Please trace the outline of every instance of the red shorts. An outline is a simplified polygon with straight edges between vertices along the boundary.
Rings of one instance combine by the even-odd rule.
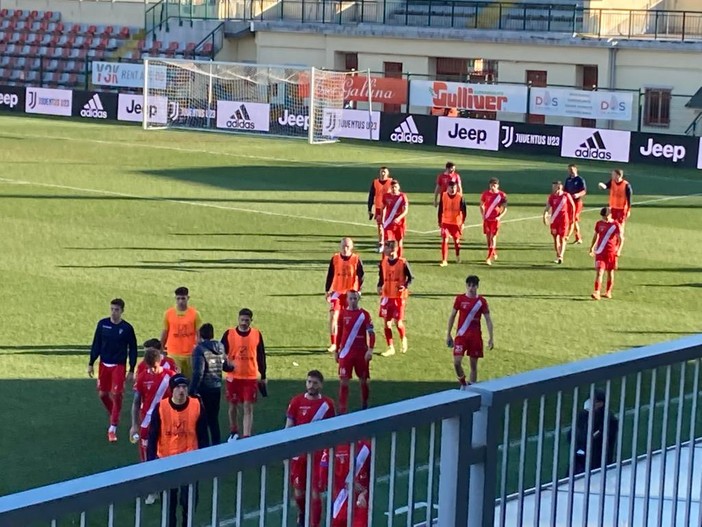
[[[307,480],[307,455],[304,454],[290,460],[290,483],[293,488],[299,491],[305,492]],[[323,485],[327,481],[322,481],[321,474],[321,464],[322,452],[316,452],[312,454],[312,460],[313,466],[311,472],[311,487],[312,491],[323,492]]]
[[[596,255],[595,260],[595,266],[596,270],[600,270],[611,271],[616,270],[618,266],[618,256],[615,254],[603,254],[601,255]]]
[[[140,438],[138,442],[140,462],[145,462],[147,459],[146,452],[147,454],[148,438],[149,434],[150,426],[148,427],[140,427]],[[141,416],[141,421],[143,421],[144,416]]]
[[[460,239],[462,235],[462,229],[459,225],[447,224],[442,223],[440,229],[440,234],[442,239],[448,238],[449,236],[456,240]]]
[[[626,223],[625,222],[627,218],[626,211],[627,210],[623,209],[612,208],[611,211],[612,215],[612,219],[616,222],[621,225],[621,224]]]
[[[579,223],[580,219],[580,215],[584,207],[584,203],[583,203],[582,199],[579,199],[574,201],[575,206],[574,221]]]
[[[244,403],[254,403],[257,401],[258,389],[258,381],[253,379],[231,379],[227,378],[226,383],[226,399],[231,403],[237,404]]]
[[[402,298],[389,298],[383,297],[381,300],[379,312],[379,316],[385,320],[395,320],[400,321],[404,320],[406,299]]]
[[[550,225],[550,229],[552,236],[558,236],[563,237],[567,236],[569,229],[569,225],[564,222],[558,222]]]
[[[330,306],[330,311],[335,311],[333,312],[340,311],[347,307],[347,302],[346,293],[342,293],[332,292],[328,299]]]
[[[464,355],[475,358],[481,358],[484,356],[483,351],[483,343],[482,336],[478,334],[471,334],[469,333],[462,336],[456,336],[454,340],[454,346],[453,355],[461,357]]]
[[[386,228],[384,228],[384,237],[385,241],[392,240],[400,241],[404,239],[406,227],[405,223],[397,224],[393,223]]]
[[[346,357],[342,358],[340,356],[338,363],[338,373],[340,379],[351,379],[353,376],[353,371],[359,379],[370,379],[369,368],[369,362],[365,360],[365,351],[361,350],[357,351],[351,350]]]
[[[367,527],[368,523],[368,508],[364,507],[354,506],[353,511],[352,527]],[[345,503],[340,509],[337,516],[332,519],[332,527],[347,527],[347,504]],[[354,501],[358,498],[354,493]]]
[[[382,225],[383,221],[383,209],[381,208],[375,208],[374,215],[375,220],[378,224]]]
[[[100,362],[98,371],[97,388],[99,392],[110,392],[118,394],[122,394],[124,392],[124,388],[126,375],[126,365],[116,365],[108,366]]]
[[[499,230],[499,220],[483,220],[483,230],[484,234],[494,236],[498,234]]]

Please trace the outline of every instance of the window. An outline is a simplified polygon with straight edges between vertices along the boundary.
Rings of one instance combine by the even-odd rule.
[[[548,74],[547,71],[539,70],[526,70],[526,80],[527,84],[533,87],[547,87],[547,78]],[[530,114],[527,115],[526,122],[534,124],[545,124],[545,115]]]
[[[646,88],[644,94],[644,124],[648,126],[661,127],[670,127],[670,121],[671,89],[662,88]]]
[[[385,77],[392,78],[402,78],[403,64],[398,62],[384,62],[384,73]],[[384,112],[391,113],[399,113],[401,110],[401,105],[394,104],[390,104],[386,103],[384,106]]]

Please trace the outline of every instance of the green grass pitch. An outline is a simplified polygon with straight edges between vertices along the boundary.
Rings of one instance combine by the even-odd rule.
[[[377,315],[375,232],[365,213],[366,190],[380,165],[388,165],[410,198],[410,212],[406,254],[416,276],[407,310],[409,354],[372,360],[371,403],[376,405],[455,386],[450,354],[443,342],[453,295],[463,291],[465,275],[478,273],[495,322],[495,349],[480,363],[483,380],[698,332],[702,300],[702,172],[635,166],[624,167],[636,196],[612,301],[590,301],[594,270],[586,249],[599,208],[607,199],[595,184],[607,178],[611,165],[590,163],[580,166],[590,188],[583,220],[586,244],[568,247],[564,266],[555,267],[550,235],[539,219],[553,178],[565,178],[566,160],[349,143],[312,147],[301,141],[185,132],[145,132],[135,127],[2,117],[0,137],[0,189],[2,301],[0,305],[0,396],[5,403],[0,449],[4,458],[0,495],[135,462],[138,453],[127,440],[129,395],[125,399],[119,444],[109,445],[105,438],[107,420],[85,371],[88,347],[96,321],[109,313],[109,299],[119,296],[127,302],[125,318],[134,325],[140,342],[160,334],[163,311],[172,304],[174,287],[188,285],[193,303],[221,335],[241,307],[250,307],[269,347],[269,397],[256,406],[256,432],[282,427],[287,400],[303,389],[303,374],[314,366],[330,377],[324,391],[336,398],[335,365],[325,349],[328,344],[324,282],[328,261],[342,236],[353,236],[368,272],[363,305]],[[432,196],[435,175],[449,159],[458,164],[469,208],[462,264],[439,269],[439,245]],[[500,260],[490,269],[482,263],[485,253],[476,202],[489,177],[498,176],[510,200],[500,239]],[[358,407],[358,390],[352,385],[351,408]],[[385,345],[380,331],[378,351]]]

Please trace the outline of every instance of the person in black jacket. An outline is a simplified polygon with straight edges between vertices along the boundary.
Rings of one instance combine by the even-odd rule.
[[[605,416],[606,393],[601,389],[595,389],[593,401],[589,400],[585,402],[585,408],[579,412],[576,419],[573,470],[574,475],[581,474],[588,470],[598,469],[602,467],[602,459],[603,449],[606,448],[605,457],[605,464],[609,465],[615,461],[615,449],[618,433],[618,420],[611,411]],[[591,434],[588,443],[588,435],[591,410],[593,412]],[[605,439],[605,418],[608,418],[607,435]],[[572,431],[568,431],[568,441],[572,441]],[[589,468],[587,463],[588,449],[589,447]]]
[[[195,348],[192,355],[193,375],[189,390],[191,396],[199,395],[203,403],[210,436],[210,444],[215,445],[221,443],[221,436],[219,424],[219,414],[222,389],[222,371],[232,371],[233,367],[229,364],[223,344],[214,339],[214,329],[212,324],[204,323],[199,330],[201,341]]]

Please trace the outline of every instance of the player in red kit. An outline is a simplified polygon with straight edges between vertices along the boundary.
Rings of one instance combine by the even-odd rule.
[[[160,355],[160,366],[165,370],[170,371],[171,375],[175,373],[180,373],[177,366],[176,362],[163,351],[161,345],[160,340],[156,338],[153,338],[143,342],[144,352],[149,348],[153,348],[158,350]],[[135,379],[138,375],[149,367],[143,360],[137,364]]]
[[[371,317],[368,311],[359,307],[360,294],[353,290],[347,292],[347,308],[341,311],[338,330],[339,346],[335,356],[337,362],[340,382],[339,391],[339,413],[346,413],[349,390],[349,382],[354,371],[359,380],[361,389],[362,409],[368,408],[369,391],[369,365],[373,354],[375,343],[375,335]]]
[[[388,167],[382,166],[379,170],[378,177],[373,180],[370,187],[367,203],[368,207],[368,215],[370,220],[375,220],[377,224],[378,236],[378,253],[382,253],[384,244],[383,213],[383,197],[390,189],[390,185],[392,181]]]
[[[406,229],[406,220],[409,204],[406,194],[400,192],[400,186],[399,181],[393,179],[390,186],[390,191],[383,196],[383,221],[384,237],[386,245],[390,241],[397,241],[399,252],[400,256],[402,252],[403,241]]]
[[[407,260],[399,256],[397,242],[391,241],[386,244],[384,256],[379,265],[379,279],[376,290],[381,297],[379,315],[384,321],[384,332],[388,348],[380,355],[387,357],[396,354],[393,342],[392,324],[395,320],[402,344],[402,352],[406,354],[408,347],[404,318],[406,300],[409,294],[408,288],[412,281],[413,277]]]
[[[439,265],[442,267],[448,266],[448,240],[449,236],[453,238],[456,262],[460,263],[460,245],[467,209],[465,201],[459,191],[456,181],[451,181],[448,186],[448,190],[441,195],[440,202],[438,209],[438,223],[440,228],[441,242],[441,251],[442,259]]]
[[[553,238],[556,255],[556,259],[554,263],[562,264],[568,239],[573,229],[576,209],[574,200],[570,194],[564,191],[563,183],[555,180],[552,184],[552,193],[548,198],[546,206],[543,213],[543,218],[544,224],[550,227],[551,234]]]
[[[348,503],[353,502],[351,527],[366,527],[368,523],[368,501],[371,453],[371,443],[366,440],[361,440],[355,443],[353,454],[348,444],[340,445],[334,449],[333,467],[332,514],[332,527],[348,527]],[[324,451],[321,461],[321,483],[326,487],[328,481],[329,461],[329,450]],[[353,481],[352,492],[349,497],[349,481]],[[353,455],[353,468],[351,464]]]
[[[307,375],[305,393],[295,396],[290,402],[286,414],[286,421],[285,428],[306,424],[335,416],[334,402],[321,393],[324,379],[322,374],[317,370],[310,370]],[[297,522],[298,526],[305,526],[305,510],[307,479],[307,455],[303,454],[293,458],[290,462],[290,480],[293,488],[294,498],[299,511]],[[311,469],[312,479],[310,483],[311,494],[310,498],[311,508],[309,527],[320,527],[322,508],[320,494],[321,486],[319,478],[322,452],[312,452],[311,457],[313,465]]]
[[[437,175],[434,193],[434,204],[435,208],[439,205],[439,201],[442,194],[447,191],[450,183],[453,182],[457,185],[457,191],[461,194],[463,193],[462,188],[462,184],[460,175],[456,170],[456,165],[451,162],[447,162],[445,166],[445,171]]]
[[[484,297],[478,295],[479,279],[476,275],[471,275],[466,278],[466,293],[455,297],[453,308],[449,317],[446,343],[449,348],[453,348],[454,367],[461,387],[477,382],[477,371],[478,359],[483,357],[483,342],[481,330],[481,315],[484,317],[488,331],[488,349],[492,350],[494,346],[493,335],[493,323],[491,318],[488,304]],[[470,377],[467,383],[462,363],[464,354],[469,357],[470,365]],[[452,333],[455,319],[458,313],[458,327],[454,340]]]
[[[594,291],[591,296],[596,300],[600,300],[600,292],[603,275],[607,271],[607,282],[605,294],[605,298],[611,298],[614,281],[614,271],[617,269],[618,261],[623,244],[623,238],[620,224],[613,220],[611,207],[605,207],[601,209],[601,215],[602,219],[596,223],[595,230],[590,249],[590,255],[595,257],[596,277],[594,287]]]
[[[489,180],[489,189],[482,193],[480,201],[480,208],[483,219],[483,231],[486,236],[488,252],[487,251],[486,265],[492,265],[493,260],[497,259],[497,248],[496,241],[499,230],[499,225],[502,218],[506,212],[507,197],[505,193],[499,189],[499,181],[496,177]]]

